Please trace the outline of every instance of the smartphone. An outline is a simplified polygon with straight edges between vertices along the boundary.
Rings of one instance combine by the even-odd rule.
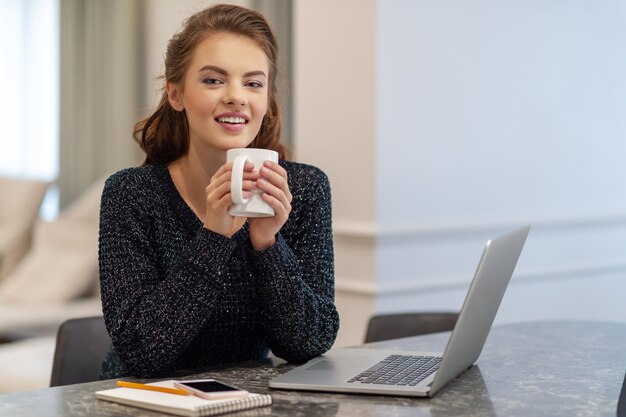
[[[234,398],[247,396],[249,392],[245,390],[222,383],[213,379],[201,379],[198,380],[174,381],[174,385],[191,393],[202,398],[209,399],[217,399]]]

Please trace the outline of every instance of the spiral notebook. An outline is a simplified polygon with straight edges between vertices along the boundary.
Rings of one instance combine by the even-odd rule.
[[[193,395],[186,396],[131,388],[115,388],[96,392],[96,397],[99,399],[156,411],[178,415],[196,417],[213,416],[260,407],[272,405],[272,396],[252,393],[242,398],[211,400],[204,399]],[[173,380],[169,380],[148,384],[157,386],[173,388]]]

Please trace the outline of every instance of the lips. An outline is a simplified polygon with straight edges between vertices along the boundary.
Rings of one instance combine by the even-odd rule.
[[[229,112],[223,113],[218,115],[215,119],[218,123],[239,124],[245,124],[249,122],[249,117],[245,113],[235,112]]]
[[[218,120],[217,121],[221,123],[238,124],[244,124],[248,122],[242,117],[220,117],[216,119]]]
[[[238,132],[242,130],[246,125],[249,121],[249,117],[246,114],[237,112],[229,112],[218,115],[215,120],[222,128],[229,132]]]

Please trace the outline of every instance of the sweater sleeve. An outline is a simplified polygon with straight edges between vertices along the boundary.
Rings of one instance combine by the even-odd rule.
[[[300,195],[300,206],[298,212],[292,211],[291,215],[296,217],[291,229],[297,229],[297,236],[292,236],[289,245],[281,233],[278,234],[276,243],[266,251],[255,252],[250,247],[248,252],[255,270],[257,292],[261,300],[264,327],[269,346],[274,354],[290,362],[301,363],[320,355],[330,349],[336,337],[339,325],[339,317],[334,304],[334,262],[332,233],[330,185],[325,174],[318,170],[314,170],[313,183],[306,186],[306,194]]]
[[[140,376],[149,376],[161,370],[169,368],[191,342],[214,310],[219,295],[227,260],[233,251],[234,243],[226,237],[201,228],[170,274],[163,276],[156,251],[153,244],[154,224],[152,219],[154,210],[150,210],[150,199],[118,176],[109,179],[106,183],[101,202],[99,250],[99,262],[102,304],[105,321],[115,349],[128,372]]]

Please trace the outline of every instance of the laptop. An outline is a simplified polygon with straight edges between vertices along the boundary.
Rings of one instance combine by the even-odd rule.
[[[320,356],[271,380],[268,386],[281,389],[423,397],[432,397],[449,382],[474,364],[481,352],[531,227],[526,225],[503,236],[488,240],[454,328],[443,353],[387,350],[367,348],[335,348]]]

